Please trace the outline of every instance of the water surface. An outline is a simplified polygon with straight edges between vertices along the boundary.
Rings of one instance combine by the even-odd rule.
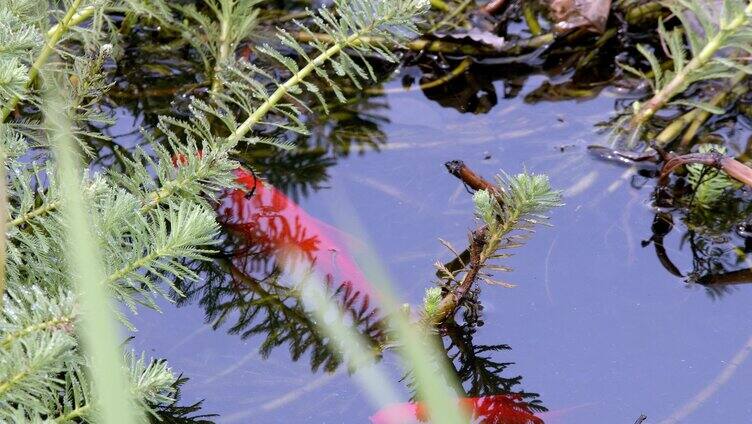
[[[376,146],[364,144],[344,156],[333,147],[343,140],[324,124],[313,137],[327,152],[315,160],[328,163],[305,194],[291,184],[286,189],[310,215],[337,227],[334,210],[344,198],[350,201],[403,301],[419,305],[426,287],[433,285],[435,260],[451,260],[451,255],[436,239],[442,238],[459,247],[466,246],[468,231],[475,226],[470,193],[444,169],[443,162],[459,158],[487,178],[502,170],[514,174],[523,170],[548,174],[554,187],[564,190],[566,205],[551,212],[553,228],[541,228],[508,262],[515,270],[501,277],[517,287],[482,286],[483,324],[472,337],[474,346],[507,344],[511,349],[489,353],[495,361],[512,363],[502,372],[506,378],[522,377],[515,389],[536,393],[547,408],[546,423],[632,423],[642,412],[650,418],[645,422],[746,422],[752,412],[751,365],[746,356],[752,348],[752,290],[739,284],[719,294],[670,274],[657,258],[653,244],[646,245],[655,213],[651,195],[656,182],[636,176],[636,170],[592,158],[585,147],[606,142],[595,130],[596,123],[609,119],[620,94],[609,88],[592,100],[529,103],[523,99],[547,79],[535,75],[521,82],[508,79],[488,83],[470,100],[462,92],[434,94],[434,102],[419,90],[373,98],[369,112],[381,118],[369,120],[379,132],[369,138]],[[244,339],[228,332],[228,324],[212,330],[198,295],[176,307],[164,301],[164,314],[143,310],[134,321],[138,330],[133,346],[167,359],[173,368],[191,379],[182,389],[185,403],[204,399],[204,412],[220,414],[215,421],[226,423],[324,422],[329,423],[367,422],[375,410],[369,406],[354,380],[341,367],[333,373],[310,369],[310,351],[294,362],[287,345],[276,347],[265,360],[259,353],[260,336]],[[668,254],[684,274],[691,269],[693,259],[679,217],[675,217],[676,228],[663,241]],[[383,361],[396,383],[401,377],[396,358],[388,353]],[[290,166],[305,175],[302,158],[290,162]],[[385,87],[399,90],[400,74]],[[262,170],[266,178],[275,182],[275,173]],[[735,137],[742,139],[748,132],[741,127]],[[730,243],[719,243],[720,248],[730,250]],[[407,387],[402,394],[406,402],[410,395]],[[522,95],[508,95],[512,87]]]

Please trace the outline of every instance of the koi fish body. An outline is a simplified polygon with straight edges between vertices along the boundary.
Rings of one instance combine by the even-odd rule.
[[[479,397],[462,398],[458,400],[459,407],[464,410],[474,423],[491,424],[545,424],[541,418],[534,415],[527,404],[519,395],[511,394],[502,394]],[[408,424],[428,422],[428,416],[425,406],[420,402],[414,403],[403,403],[390,406],[379,411],[371,417],[371,424]]]
[[[372,287],[350,254],[344,236],[337,230],[313,217],[283,193],[272,186],[256,178],[251,172],[241,169],[235,171],[236,181],[244,188],[231,190],[219,203],[218,212],[223,226],[257,255],[272,259],[284,268],[301,265],[310,266],[318,274],[324,276],[328,284],[369,297],[373,295]],[[239,249],[235,254],[234,260],[237,266],[250,272],[259,271],[259,266],[244,249]]]

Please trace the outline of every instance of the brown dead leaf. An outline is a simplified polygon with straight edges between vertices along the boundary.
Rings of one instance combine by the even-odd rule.
[[[610,13],[611,0],[549,0],[549,8],[551,17],[555,24],[554,28],[557,33],[564,33],[577,28],[584,28],[591,31],[601,33],[605,31],[606,25]]]

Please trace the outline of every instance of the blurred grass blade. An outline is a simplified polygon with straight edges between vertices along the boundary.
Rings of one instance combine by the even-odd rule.
[[[357,211],[348,199],[341,197],[330,204],[337,207],[332,209],[337,227],[353,235],[362,242],[365,247],[348,246],[376,293],[379,306],[387,319],[390,329],[394,332],[400,349],[404,367],[414,377],[419,401],[425,402],[431,422],[437,424],[457,424],[470,422],[458,405],[457,396],[454,390],[459,384],[453,374],[448,370],[445,353],[438,345],[437,340],[423,327],[414,325],[402,311],[391,287],[389,277],[377,258],[377,254],[370,248],[371,244],[357,217]]]
[[[67,229],[68,250],[66,259],[69,267],[69,274],[77,292],[82,311],[77,330],[82,338],[84,347],[90,359],[90,370],[94,382],[97,417],[96,422],[107,424],[129,424],[135,422],[136,410],[127,387],[119,344],[118,327],[111,311],[113,306],[103,283],[105,276],[98,252],[98,244],[87,223],[91,218],[88,214],[81,187],[82,175],[71,131],[71,123],[64,114],[65,108],[61,98],[57,96],[58,88],[53,86],[46,100],[46,122],[51,134],[59,179],[64,201],[64,218]]]
[[[375,362],[377,353],[370,349],[370,344],[361,334],[357,333],[351,325],[347,325],[348,321],[344,311],[326,293],[324,280],[311,273],[307,275],[296,275],[302,282],[300,286],[302,298],[306,306],[315,316],[317,325],[322,333],[334,342],[339,349],[337,353],[342,355],[344,361],[354,372],[353,376],[369,397],[374,406],[382,408],[400,401],[397,392],[390,380]],[[295,269],[301,269],[306,268],[299,266]]]

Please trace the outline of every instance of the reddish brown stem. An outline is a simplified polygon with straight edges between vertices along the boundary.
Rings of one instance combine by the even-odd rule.
[[[473,190],[487,190],[493,193],[497,193],[497,187],[477,174],[468,167],[467,167],[463,161],[459,160],[455,160],[444,163],[449,172],[460,180]]]
[[[441,323],[453,316],[461,301],[472,286],[475,281],[480,270],[482,268],[481,255],[486,242],[486,228],[482,227],[475,230],[471,234],[470,249],[470,262],[466,273],[462,281],[455,289],[444,296],[432,317],[432,323],[436,325]]]
[[[501,204],[498,188],[493,184],[477,174],[473,171],[461,160],[453,160],[445,163],[446,168],[451,174],[459,179],[468,187],[473,190],[488,190],[496,195],[497,201]],[[471,253],[469,248],[467,248],[451,261],[443,265],[450,271],[456,271],[464,268],[465,264],[469,262]],[[441,271],[438,271],[436,276],[441,277]]]
[[[660,180],[660,184],[665,184],[670,174],[679,167],[687,164],[696,163],[705,165],[720,169],[727,173],[731,177],[752,188],[752,168],[751,168],[731,157],[729,157],[717,152],[710,153],[696,153],[671,157],[664,165],[661,171]]]
[[[482,11],[491,15],[494,15],[500,12],[502,8],[506,5],[507,0],[492,0],[480,8]]]

